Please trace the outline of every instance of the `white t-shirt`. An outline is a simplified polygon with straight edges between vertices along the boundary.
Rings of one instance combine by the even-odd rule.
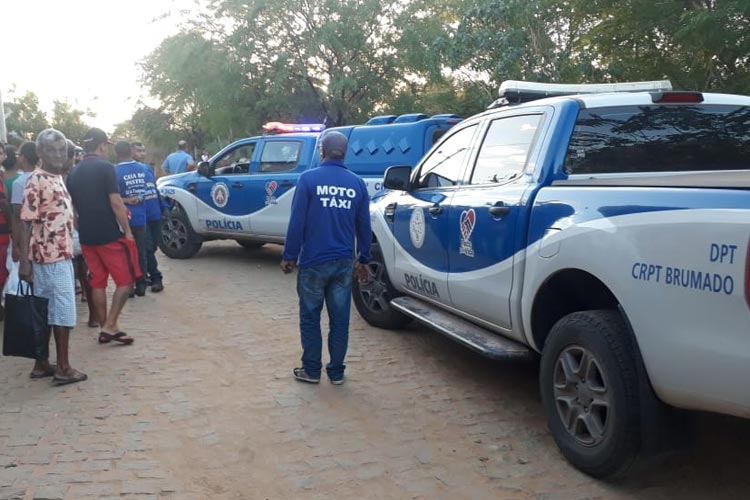
[[[11,205],[22,205],[25,186],[28,178],[31,172],[22,172],[15,180],[13,183],[11,198]]]

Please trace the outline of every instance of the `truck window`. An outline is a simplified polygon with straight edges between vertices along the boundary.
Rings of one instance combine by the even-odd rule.
[[[241,146],[226,153],[214,163],[215,171],[216,175],[222,175],[245,174],[249,173],[250,165],[253,155],[256,143],[249,143]]]
[[[262,173],[273,173],[286,171],[294,169],[297,165],[302,144],[300,141],[267,141],[263,147],[260,160],[260,167],[259,171]]]
[[[586,109],[580,111],[567,151],[564,170],[568,174],[616,173],[724,170],[750,170],[750,107],[727,105],[644,105]]]
[[[524,169],[543,115],[525,115],[496,119],[491,122],[480,148],[471,178],[471,184],[490,184],[506,182],[520,175]]]
[[[442,143],[421,165],[417,183],[417,188],[436,188],[456,185],[461,177],[465,157],[471,145],[472,138],[476,129],[476,125],[472,125],[457,132]]]

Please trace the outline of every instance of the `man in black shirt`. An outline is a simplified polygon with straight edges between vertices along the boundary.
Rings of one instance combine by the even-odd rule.
[[[117,321],[135,282],[141,275],[138,263],[138,255],[128,219],[128,212],[121,197],[115,174],[115,167],[104,158],[110,142],[105,132],[97,128],[91,128],[82,140],[86,154],[80,164],[75,167],[68,179],[68,186],[78,218],[79,237],[83,254],[91,274],[92,300],[101,328],[99,343],[115,341],[124,344],[132,344],[133,339],[120,330]],[[106,305],[106,289],[109,275],[113,277],[116,287],[108,313]]]

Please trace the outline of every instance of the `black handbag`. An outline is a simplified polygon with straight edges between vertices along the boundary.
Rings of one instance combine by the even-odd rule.
[[[48,298],[33,296],[33,285],[27,284],[24,292],[23,285],[19,282],[17,295],[5,294],[5,315],[3,335],[3,355],[23,357],[37,360],[48,360],[49,354]]]

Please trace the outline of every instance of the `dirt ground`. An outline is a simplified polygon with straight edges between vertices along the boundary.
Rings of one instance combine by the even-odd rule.
[[[317,387],[293,381],[290,370],[299,363],[300,351],[294,278],[279,272],[280,248],[272,245],[250,252],[231,242],[211,242],[192,260],[176,261],[161,257],[166,291],[130,300],[121,325],[137,339],[132,347],[96,344],[96,331],[85,327],[82,304],[72,346],[72,360],[91,377],[86,383],[61,388],[27,378],[32,363],[18,358],[0,358],[0,499],[206,499],[219,500],[313,498],[587,499],[604,498],[687,499],[750,497],[750,421],[712,415],[697,415],[695,440],[679,452],[655,461],[616,483],[596,481],[576,471],[564,461],[547,431],[538,395],[536,365],[491,362],[418,325],[397,333],[370,327],[353,311],[346,384],[332,387],[324,377]]]

